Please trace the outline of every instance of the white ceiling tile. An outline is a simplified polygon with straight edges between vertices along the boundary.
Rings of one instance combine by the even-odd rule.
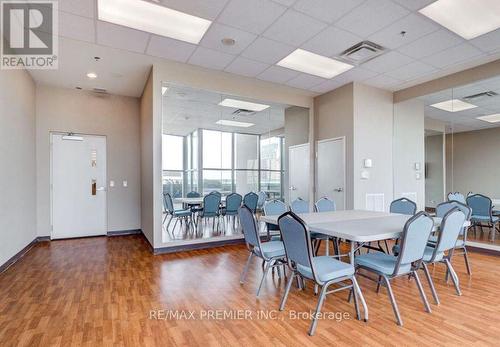
[[[59,12],[59,34],[60,36],[83,41],[91,42],[95,42],[95,23],[93,19],[86,17],[79,16],[75,15],[65,12]]]
[[[259,61],[270,64],[274,64],[282,59],[295,50],[295,47],[291,46],[271,40],[261,37],[258,38],[243,51],[241,55],[251,59]]]
[[[70,13],[90,18],[95,18],[95,13],[96,11],[95,6],[96,0],[58,0],[58,7],[59,11],[69,12]]]
[[[400,53],[396,51],[391,51],[391,52],[384,54],[369,61],[363,64],[362,63],[362,67],[379,73],[383,73],[389,71],[394,70],[402,66],[413,62],[413,59]]]
[[[483,51],[488,53],[500,50],[500,29],[496,30],[478,37],[469,41],[472,44]]]
[[[251,1],[245,0],[232,0],[226,7],[217,19],[218,22],[225,24],[250,32],[257,34],[260,34],[276,20],[280,16],[285,12],[286,8],[283,6],[269,0],[255,0]]]
[[[420,9],[436,1],[437,0],[392,0],[395,2],[413,11],[419,10]]]
[[[376,87],[380,88],[391,89],[395,86],[402,83],[403,82],[399,80],[382,74],[375,77],[367,80],[363,82],[363,83]]]
[[[425,62],[439,68],[443,68],[447,66],[453,65],[483,54],[480,50],[471,45],[467,43],[463,43],[440,52],[422,59]]]
[[[385,28],[370,36],[368,39],[382,46],[392,49],[398,48],[432,32],[437,31],[440,27],[436,24],[418,14],[410,14]],[[404,35],[400,34],[404,31]]]
[[[332,23],[337,20],[357,6],[361,4],[364,0],[353,0],[349,1],[343,0],[298,0],[294,6],[295,9],[325,22]]]
[[[364,69],[360,67],[354,67],[354,68],[343,73],[342,74],[335,77],[332,79],[334,80],[342,84],[343,84],[356,81],[363,81],[374,77],[378,75],[378,73],[370,70]]]
[[[282,5],[289,7],[293,5],[297,0],[271,0]]]
[[[246,48],[257,36],[254,34],[249,33],[241,30],[216,23],[213,23],[202,39],[199,45],[209,48],[232,54],[238,54]],[[222,38],[230,38],[235,40],[235,44],[232,46],[227,46],[222,44]]]
[[[284,83],[297,76],[300,73],[289,69],[278,66],[273,65],[257,76],[257,78],[263,80],[278,83]]]
[[[144,52],[150,35],[144,32],[120,26],[105,22],[99,21],[97,23],[97,43],[107,46],[142,53]]]
[[[403,46],[398,49],[402,53],[412,57],[418,59],[431,55],[445,49],[456,45],[464,41],[460,37],[452,33],[445,29],[441,29],[418,39],[408,44]]]
[[[430,65],[423,63],[419,61],[415,61],[398,68],[398,69],[387,72],[386,75],[397,79],[407,81],[423,76],[427,75],[433,72],[437,71],[437,69]]]
[[[186,62],[194,51],[197,46],[189,43],[155,35],[152,36],[147,49],[146,54],[180,62]]]
[[[289,10],[266,30],[263,35],[268,38],[291,45],[298,46],[318,33],[322,30],[326,28],[327,25],[310,17],[293,10]]]
[[[335,89],[345,84],[345,83],[339,81],[333,80],[328,80],[318,85],[311,87],[310,90],[319,93],[325,93]]]
[[[341,29],[330,26],[311,39],[300,47],[318,54],[330,57],[338,54],[358,43],[362,41],[360,37]]]
[[[319,77],[301,73],[296,77],[286,82],[287,85],[298,88],[303,89],[309,89],[326,81],[328,80],[320,77]]]
[[[352,32],[362,37],[366,37],[385,27],[408,14],[409,14],[408,10],[388,0],[368,0],[361,5],[357,7],[334,24],[339,27]]]
[[[228,0],[188,0],[190,1],[182,0],[160,0],[160,2],[163,6],[179,11],[193,15],[210,20],[214,20],[219,14],[222,11]]]
[[[235,57],[232,55],[202,47],[198,47],[193,54],[189,60],[189,63],[192,64],[218,70],[223,70]]]
[[[230,65],[225,68],[225,71],[249,77],[254,77],[262,72],[270,66],[264,63],[258,62],[242,57],[237,57]]]

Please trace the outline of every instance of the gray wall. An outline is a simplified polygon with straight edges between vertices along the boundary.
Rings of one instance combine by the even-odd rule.
[[[108,180],[115,180],[115,188],[108,187],[107,201],[108,213],[108,231],[117,231],[139,229],[141,224],[140,211],[140,155],[139,100],[135,98],[110,95],[104,96],[98,96],[89,92],[38,85],[37,90],[36,104],[37,120],[36,124],[37,182],[37,229],[40,236],[50,235],[50,153],[49,140],[51,131],[72,132],[86,134],[105,135],[107,139],[107,172]],[[122,187],[122,180],[128,180],[128,187]]]
[[[35,84],[31,77],[25,70],[0,70],[0,151],[2,155],[0,173],[0,266],[36,238],[36,185],[35,162]]]
[[[426,207],[434,207],[439,203],[444,201],[445,192],[444,188],[444,169],[443,164],[444,164],[443,141],[443,134],[438,135],[425,136],[425,157],[427,173],[427,177],[425,179],[425,185]]]

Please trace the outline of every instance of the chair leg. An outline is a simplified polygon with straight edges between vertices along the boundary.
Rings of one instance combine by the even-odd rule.
[[[464,245],[463,249],[463,253],[466,267],[468,275],[470,276],[472,274],[471,269],[470,263],[468,257],[468,253],[466,248]]]
[[[382,276],[379,276],[378,279],[377,285],[376,292],[379,293],[382,279]]]
[[[329,241],[328,237],[325,241],[326,251],[326,256],[329,256]]]
[[[390,282],[386,275],[382,275],[383,278],[386,284],[386,286],[388,293],[389,299],[390,299],[394,314],[396,318],[397,322],[398,325],[403,326],[403,322],[401,318],[399,310],[394,296]]]
[[[250,252],[249,256],[246,263],[241,276],[240,278],[240,282],[242,285],[245,281],[248,269],[249,266],[253,255],[253,252]]]
[[[268,272],[271,266],[271,263],[273,262],[267,262],[267,263],[264,270],[260,284],[257,290],[256,295],[258,297],[260,293],[261,288],[264,282]]]
[[[423,262],[422,264],[424,272],[433,296],[434,300],[437,305],[441,304],[440,303],[435,287],[432,279],[429,272],[427,265]]]
[[[458,277],[451,264],[449,260],[450,259],[445,259],[445,262],[447,266],[448,270],[451,275],[452,280],[454,284],[457,295],[461,296],[462,294],[459,285],[459,281]]]
[[[354,304],[356,313],[356,316],[357,320],[360,320],[361,318],[358,301],[358,294],[356,290],[354,288],[354,281],[351,280],[353,284],[353,288],[352,286],[350,293],[352,293],[353,297]]]
[[[358,294],[359,300],[360,300],[363,307],[364,313],[364,321],[367,322],[368,322],[368,307],[367,307],[365,299],[354,275],[351,280],[354,287],[354,289]]]
[[[321,310],[322,305],[325,297],[326,295],[326,291],[328,286],[324,285],[326,286],[323,286],[319,297],[315,313],[314,313],[312,322],[309,331],[309,335],[312,336],[314,335],[317,325],[317,319]]]
[[[432,312],[428,301],[419,277],[416,269],[414,272],[413,270],[413,275],[415,279],[418,289],[420,293],[421,298],[424,304],[425,310],[429,313],[431,313]]]
[[[280,305],[279,310],[282,311],[284,310],[287,299],[289,293],[295,276],[295,272],[292,271],[292,273],[287,283],[286,289],[283,295]]]
[[[179,219],[180,218],[176,218],[173,228],[172,232],[174,232],[178,221]],[[172,220],[174,218],[172,215]]]

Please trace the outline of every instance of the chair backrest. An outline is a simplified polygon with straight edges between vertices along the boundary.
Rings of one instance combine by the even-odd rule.
[[[290,266],[295,269],[297,265],[299,265],[310,268],[316,280],[315,272],[312,260],[313,253],[311,244],[310,235],[304,222],[293,212],[287,212],[278,218],[278,223],[284,245],[286,256]]]
[[[481,194],[474,194],[467,197],[466,202],[468,206],[472,209],[472,216],[489,216],[491,219],[492,213],[492,200],[488,197]]]
[[[448,199],[448,201],[455,201],[459,202],[463,204],[466,204],[466,199],[463,194],[459,192],[455,192],[455,193],[450,192],[447,197]]]
[[[221,196],[223,195],[218,191],[214,190],[215,191],[212,191],[208,194],[213,194]]]
[[[442,221],[441,224],[437,242],[431,262],[433,261],[438,253],[447,251],[454,248],[456,244],[459,235],[463,229],[466,216],[458,207],[454,207],[447,212]]]
[[[230,193],[226,198],[226,211],[230,212],[234,212],[238,211],[238,210],[241,205],[242,201],[242,197],[240,194],[236,193]]]
[[[464,213],[465,217],[468,222],[471,218],[472,213],[472,209],[468,206],[457,201],[448,201],[438,204],[436,207],[436,216],[442,218],[453,208],[457,208]],[[464,226],[460,231],[460,235],[464,235],[464,240],[466,240],[467,232],[466,234],[467,227]]]
[[[408,215],[415,215],[417,208],[417,207],[416,203],[409,199],[404,197],[399,199],[398,199],[391,202],[390,208],[390,212],[392,213],[396,213]]]
[[[255,212],[257,207],[258,197],[258,195],[257,194],[253,192],[250,192],[246,194],[243,199],[243,204],[249,208],[250,208],[251,211]]]
[[[279,200],[273,200],[265,203],[263,208],[265,216],[281,215],[288,211],[286,204],[283,202]]]
[[[220,205],[221,197],[219,194],[215,194],[209,193],[211,194],[206,195],[203,200],[203,215],[207,216],[208,215],[213,215],[217,214]]]
[[[334,201],[326,197],[324,197],[320,199],[315,203],[315,208],[316,212],[329,212],[336,211],[336,205]]]
[[[189,198],[197,198],[201,196],[201,194],[195,191],[190,191],[192,192],[187,193],[186,197]]]
[[[163,193],[163,206],[166,212],[171,213],[174,211],[174,207],[172,198],[170,194],[168,193]]]
[[[261,191],[258,194],[257,208],[260,209],[262,209],[265,203],[267,198],[267,194],[265,192]]]
[[[298,198],[292,202],[290,206],[291,211],[297,214],[306,213],[310,212],[309,211],[309,203],[301,198]]]
[[[242,228],[245,240],[247,244],[260,249],[260,238],[258,233],[257,226],[253,212],[246,206],[242,205],[238,210],[238,214]]]
[[[421,211],[409,219],[404,226],[403,234],[401,237],[401,242],[400,251],[395,269],[393,275],[398,275],[401,266],[407,265],[422,260],[428,240],[433,228],[434,222],[432,218],[425,212]]]

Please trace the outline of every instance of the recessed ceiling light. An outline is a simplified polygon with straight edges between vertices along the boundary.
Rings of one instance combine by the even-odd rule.
[[[98,0],[98,18],[101,20],[124,26],[191,43],[198,44],[212,22],[208,20],[164,7],[150,2],[133,0]]]
[[[235,40],[231,38],[223,38],[221,41],[223,45],[228,46],[234,46],[235,44]]]
[[[477,106],[463,101],[458,99],[453,99],[449,100],[430,105],[431,106],[445,111],[452,112],[457,112],[474,108],[478,107]]]
[[[301,49],[297,49],[279,62],[278,61],[277,65],[294,70],[325,78],[330,79],[354,67],[349,64],[323,56]]]
[[[161,91],[162,95],[165,95],[168,90],[168,87],[164,86],[163,85]]]
[[[441,25],[454,32],[466,39],[469,40],[494,30],[500,27],[500,1],[496,0],[439,0],[419,10],[419,12]]]
[[[266,109],[270,107],[269,105],[260,104],[256,103],[239,100],[226,98],[221,102],[218,105],[228,107],[235,108],[249,110],[258,112]]]
[[[87,76],[89,79],[93,79],[97,78],[97,74],[93,72],[89,72],[88,74],[87,72]]]
[[[256,125],[252,123],[243,122],[228,120],[220,120],[215,123],[219,125],[238,127],[243,127],[245,128],[250,127]]]
[[[477,117],[477,119],[491,123],[496,123],[500,122],[500,114],[491,114],[493,115],[489,115]]]

